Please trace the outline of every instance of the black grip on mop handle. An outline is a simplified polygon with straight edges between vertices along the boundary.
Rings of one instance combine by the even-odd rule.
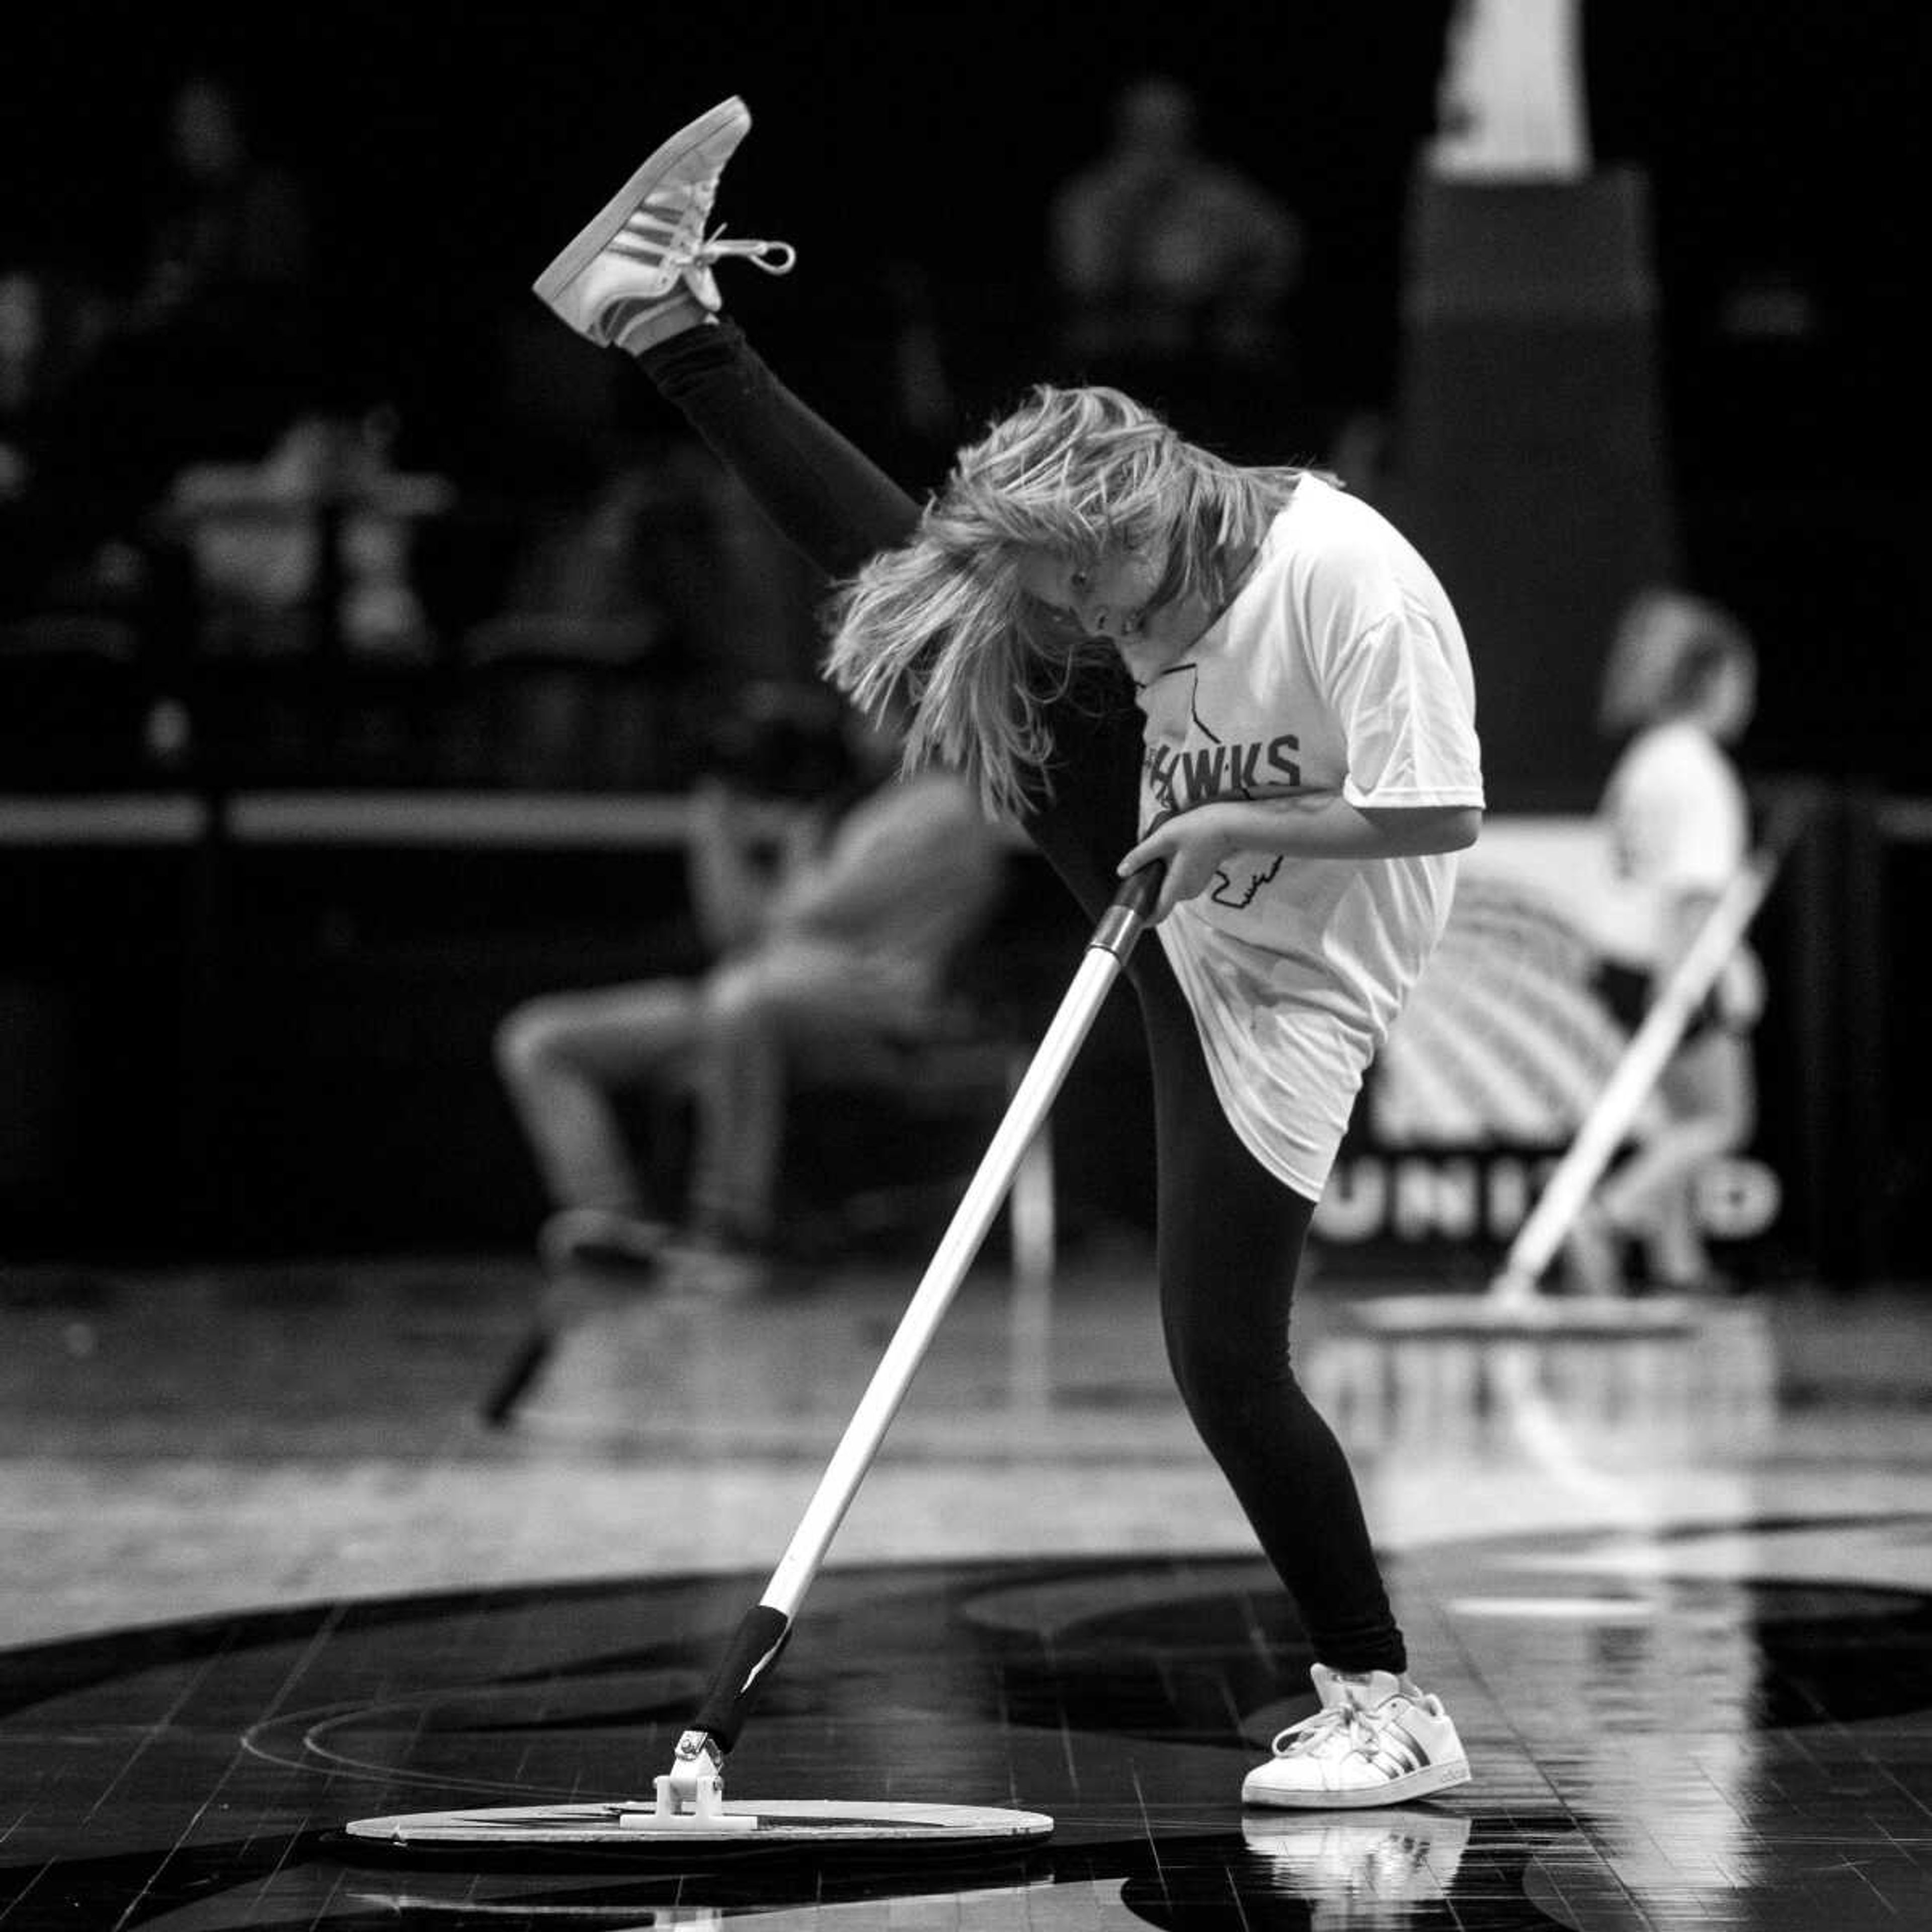
[[[764,1683],[789,1638],[791,1619],[781,1611],[761,1603],[753,1606],[741,1620],[689,1728],[710,1736],[722,1756],[733,1748]]]
[[[1090,949],[1105,950],[1124,961],[1139,935],[1157,901],[1166,868],[1166,861],[1156,860],[1129,874],[1120,884],[1088,943]]]

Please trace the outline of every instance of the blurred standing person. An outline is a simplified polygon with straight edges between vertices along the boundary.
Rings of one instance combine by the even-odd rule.
[[[166,110],[160,184],[131,320],[136,332],[151,340],[157,402],[184,382],[193,386],[178,426],[184,461],[199,457],[257,454],[291,418],[313,404],[310,311],[314,299],[309,218],[303,198],[291,174],[256,152],[242,93],[226,80],[207,73],[190,74],[172,94]]]
[[[1600,814],[1617,876],[1626,890],[1618,922],[1628,936],[1628,961],[1610,964],[1603,976],[1611,1004],[1633,1030],[1697,936],[1712,906],[1747,860],[1751,845],[1749,802],[1729,750],[1746,730],[1755,706],[1756,651],[1736,620],[1712,604],[1673,590],[1643,592],[1626,609],[1606,664],[1600,716],[1606,731],[1630,737],[1607,784]],[[1694,1211],[1696,1178],[1713,1160],[1743,1147],[1754,1129],[1756,1102],[1750,1034],[1763,1004],[1761,974],[1750,949],[1742,945],[1690,1023],[1658,1082],[1656,1110],[1636,1152],[1599,1186],[1570,1236],[1567,1256],[1577,1286],[1590,1293],[1613,1294],[1623,1288],[1622,1247],[1638,1243],[1654,1284],[1679,1293],[1708,1288],[1714,1277]]]
[[[96,542],[129,535],[136,520],[178,471],[195,462],[257,459],[315,398],[314,285],[309,218],[293,176],[255,153],[238,88],[210,74],[192,74],[166,98],[146,238],[122,272],[134,284],[88,364],[76,373],[45,436],[44,484]]]
[[[235,326],[258,319],[264,307],[288,308],[290,297],[309,278],[310,240],[305,206],[291,176],[255,154],[236,89],[212,74],[196,74],[184,80],[171,97],[166,110],[161,198],[156,209],[134,315],[140,325],[156,327],[190,314]]]
[[[1200,151],[1195,97],[1172,78],[1150,76],[1126,87],[1114,102],[1113,142],[1102,157],[1064,183],[1050,211],[1049,264],[1060,310],[1062,350],[1084,380],[1112,385],[1164,406],[1184,431],[1221,454],[1239,456],[1247,443],[1271,452],[1294,440],[1283,428],[1298,379],[1289,314],[1302,267],[1303,232],[1296,215],[1252,181]]]

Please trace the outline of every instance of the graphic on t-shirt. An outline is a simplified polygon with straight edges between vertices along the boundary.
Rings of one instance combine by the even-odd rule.
[[[1208,896],[1211,902],[1237,910],[1244,909],[1251,904],[1262,888],[1272,881],[1280,873],[1284,861],[1283,855],[1276,854],[1262,871],[1244,870],[1245,884],[1239,886],[1225,866],[1217,868],[1215,884]]]
[[[1298,735],[1279,733],[1264,740],[1227,742],[1202,716],[1198,706],[1200,674],[1198,665],[1189,663],[1174,667],[1167,675],[1185,674],[1191,679],[1186,704],[1191,725],[1206,743],[1175,748],[1156,742],[1147,746],[1144,760],[1148,783],[1157,807],[1156,822],[1199,804],[1224,796],[1245,800],[1298,787],[1302,780],[1294,756],[1300,747]],[[1234,910],[1246,909],[1282,869],[1283,857],[1278,854],[1256,868],[1243,865],[1238,876],[1224,866],[1217,868],[1214,885],[1206,896],[1212,903]]]

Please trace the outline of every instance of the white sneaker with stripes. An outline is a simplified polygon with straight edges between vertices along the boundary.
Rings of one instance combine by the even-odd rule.
[[[1388,1805],[1420,1798],[1469,1781],[1469,1766],[1454,1726],[1438,1700],[1387,1671],[1348,1675],[1316,1664],[1311,1674],[1322,1706],[1314,1715],[1281,1732],[1274,1740],[1272,1759],[1249,1773],[1242,1786],[1242,1802],[1251,1805],[1327,1809]]]
[[[726,257],[744,258],[770,274],[784,274],[793,266],[796,254],[788,244],[724,238],[722,231],[704,233],[723,168],[752,125],[746,103],[734,95],[688,124],[660,146],[537,279],[534,291],[568,326],[593,341],[636,352],[705,320],[721,306],[712,266]]]

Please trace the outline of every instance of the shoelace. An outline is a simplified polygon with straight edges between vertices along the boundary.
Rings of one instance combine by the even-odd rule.
[[[721,224],[708,238],[703,234],[704,224],[710,216],[719,183],[716,176],[690,184],[684,206],[678,214],[664,250],[667,260],[688,268],[704,268],[728,256],[746,260],[766,273],[778,275],[790,272],[796,261],[796,250],[788,243],[727,238],[724,225]]]
[[[1364,1736],[1352,1748],[1362,1749],[1374,1736],[1376,1721],[1359,1706],[1346,1702],[1324,1708],[1276,1734],[1270,1745],[1271,1754],[1280,1757],[1312,1748],[1335,1732],[1360,1731]]]
[[[712,235],[699,243],[693,252],[694,261],[707,265],[728,257],[744,259],[767,274],[779,276],[790,272],[796,263],[796,251],[791,244],[784,242],[727,238],[722,224]]]

